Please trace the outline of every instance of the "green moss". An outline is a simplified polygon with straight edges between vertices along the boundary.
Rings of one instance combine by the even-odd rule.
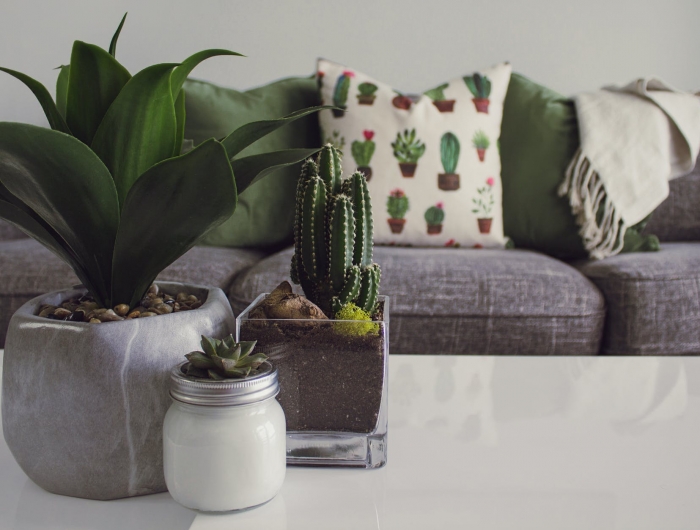
[[[371,315],[353,303],[349,303],[344,306],[335,315],[335,319],[342,322],[334,322],[334,329],[341,334],[351,336],[361,336],[373,333],[378,333],[379,329],[379,324],[371,321]],[[347,322],[349,321],[358,321],[356,322]]]

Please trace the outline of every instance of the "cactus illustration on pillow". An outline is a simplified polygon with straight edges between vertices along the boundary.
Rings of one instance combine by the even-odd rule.
[[[491,82],[487,76],[483,76],[477,72],[470,76],[465,76],[463,79],[466,85],[475,98],[471,99],[474,103],[477,112],[488,114],[488,110],[490,101],[489,98],[491,91]]]
[[[486,151],[490,145],[490,141],[488,137],[483,130],[478,130],[474,135],[472,141],[473,145],[477,151],[478,157],[481,162],[485,162],[485,157]]]
[[[342,117],[345,113],[345,109],[347,109],[347,102],[351,81],[351,79],[356,75],[351,70],[345,70],[337,79],[333,94],[333,104],[341,109],[333,109],[333,115],[338,118]]]
[[[376,97],[375,93],[378,89],[378,86],[372,83],[364,82],[358,85],[358,93],[357,97],[359,105],[372,105]]]
[[[460,144],[458,138],[451,132],[446,132],[441,139],[440,152],[442,165],[445,173],[438,173],[438,188],[444,191],[457,191],[460,187],[460,176],[456,172],[458,162],[460,153]]]
[[[372,170],[370,166],[371,159],[375,151],[376,145],[372,140],[375,131],[369,130],[364,130],[363,135],[365,139],[364,141],[353,141],[351,148],[352,155],[357,165],[357,170],[364,174],[367,181],[371,180]]]
[[[388,223],[393,234],[400,234],[403,230],[405,223],[406,223],[405,216],[409,208],[409,201],[403,190],[396,188],[390,192],[390,194],[387,200],[387,212],[389,215]]]
[[[407,129],[398,133],[395,141],[391,144],[394,156],[399,161],[399,167],[403,177],[413,177],[417,167],[418,160],[422,157],[425,152],[426,146],[416,136],[416,129],[409,131]]]
[[[330,144],[334,147],[340,152],[341,156],[343,155],[343,151],[345,144],[345,139],[338,130],[334,130],[330,137],[325,138],[324,144]]]
[[[493,192],[493,187],[495,183],[494,177],[488,177],[486,180],[486,185],[477,189],[477,197],[473,198],[472,201],[475,207],[472,209],[472,213],[476,214],[480,234],[489,234],[491,229],[492,221],[491,213],[495,203]]]
[[[442,113],[454,111],[455,99],[447,100],[443,90],[449,87],[449,83],[444,83],[444,84],[429,90],[423,93],[433,101],[433,105]]]
[[[434,206],[429,207],[424,214],[424,218],[427,224],[427,233],[430,235],[440,234],[442,230],[442,226],[445,216],[444,206],[442,202],[439,202]]]

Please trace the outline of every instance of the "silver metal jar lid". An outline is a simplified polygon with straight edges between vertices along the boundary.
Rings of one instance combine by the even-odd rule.
[[[251,378],[218,380],[199,379],[183,374],[180,368],[186,363],[182,362],[171,371],[170,387],[170,394],[173,399],[187,404],[207,406],[229,406],[244,405],[259,402],[276,396],[279,392],[279,387],[277,369],[268,362],[263,363],[258,369],[259,374]]]

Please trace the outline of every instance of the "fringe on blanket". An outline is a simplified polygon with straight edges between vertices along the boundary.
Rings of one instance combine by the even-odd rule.
[[[560,196],[568,196],[570,205],[573,213],[576,217],[577,224],[581,227],[579,232],[590,257],[594,259],[601,259],[618,254],[624,246],[624,234],[628,228],[609,199],[604,188],[603,183],[598,174],[579,148],[566,171],[564,181],[560,186],[558,191]]]

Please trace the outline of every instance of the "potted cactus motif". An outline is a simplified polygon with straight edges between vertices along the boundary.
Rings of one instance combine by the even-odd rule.
[[[429,90],[424,93],[427,96],[432,100],[435,107],[442,113],[454,111],[455,99],[447,100],[444,91],[450,85],[446,83]]]
[[[393,234],[400,234],[403,230],[406,220],[404,218],[409,208],[409,202],[403,190],[397,188],[392,191],[387,199],[387,211],[389,215],[388,223]]]
[[[447,132],[442,136],[440,149],[441,155],[441,160],[445,173],[438,173],[438,188],[445,191],[454,191],[460,189],[460,175],[455,173],[458,162],[460,151],[460,145],[456,136],[452,132]]]
[[[466,76],[463,78],[465,83],[470,91],[474,96],[473,100],[477,112],[488,114],[489,102],[489,98],[491,91],[491,83],[487,76],[482,76],[479,73],[475,73],[471,76]]]
[[[387,298],[379,296],[380,268],[373,260],[373,225],[370,196],[364,175],[358,171],[343,181],[339,152],[331,146],[325,146],[316,161],[308,159],[304,164],[297,190],[297,213],[294,226],[295,242],[291,265],[291,280],[302,287],[305,296],[294,294],[286,281],[268,295],[262,295],[238,317],[238,341],[255,339],[278,369],[281,389],[279,399],[287,418],[287,462],[292,464],[351,465],[362,467],[380,467],[386,460],[386,374],[388,350],[387,322],[389,309]],[[357,454],[360,442],[367,448],[366,453]]]
[[[472,212],[480,217],[477,218],[479,230],[480,234],[489,234],[491,229],[492,219],[490,216],[494,203],[493,190],[493,186],[496,180],[492,177],[486,178],[486,186],[477,189],[478,196],[472,199],[475,206]]]
[[[422,157],[425,151],[425,145],[416,138],[416,130],[412,129],[409,133],[408,129],[398,133],[395,141],[391,144],[395,158],[399,161],[399,167],[403,177],[409,178],[414,176],[419,158]]]
[[[368,82],[364,82],[360,84],[359,83],[358,88],[359,94],[357,95],[358,103],[361,105],[372,105],[377,96],[375,94],[378,89],[377,85]]]
[[[351,148],[352,155],[357,165],[357,170],[361,172],[365,175],[367,181],[371,180],[372,170],[370,166],[370,162],[375,150],[376,144],[372,140],[375,131],[368,130],[364,130],[363,133],[365,140],[361,142],[359,141],[353,141]]]
[[[424,215],[425,220],[427,224],[427,233],[430,235],[440,234],[442,230],[442,226],[445,216],[443,203],[439,202],[434,206],[432,206],[427,209]]]
[[[342,157],[343,151],[345,147],[345,137],[340,134],[340,131],[334,130],[330,136],[326,138],[324,143],[333,145],[340,153]]]
[[[355,75],[353,71],[346,70],[337,79],[333,94],[333,103],[337,108],[332,109],[334,117],[339,118],[344,116],[350,87],[351,80]]]
[[[398,92],[395,93],[397,94],[392,100],[392,105],[396,108],[402,110],[409,110],[413,103],[409,97],[402,94]]]
[[[473,145],[477,151],[478,157],[481,162],[485,162],[485,157],[486,151],[490,145],[490,141],[488,137],[483,130],[478,130],[474,135],[472,141]]]

